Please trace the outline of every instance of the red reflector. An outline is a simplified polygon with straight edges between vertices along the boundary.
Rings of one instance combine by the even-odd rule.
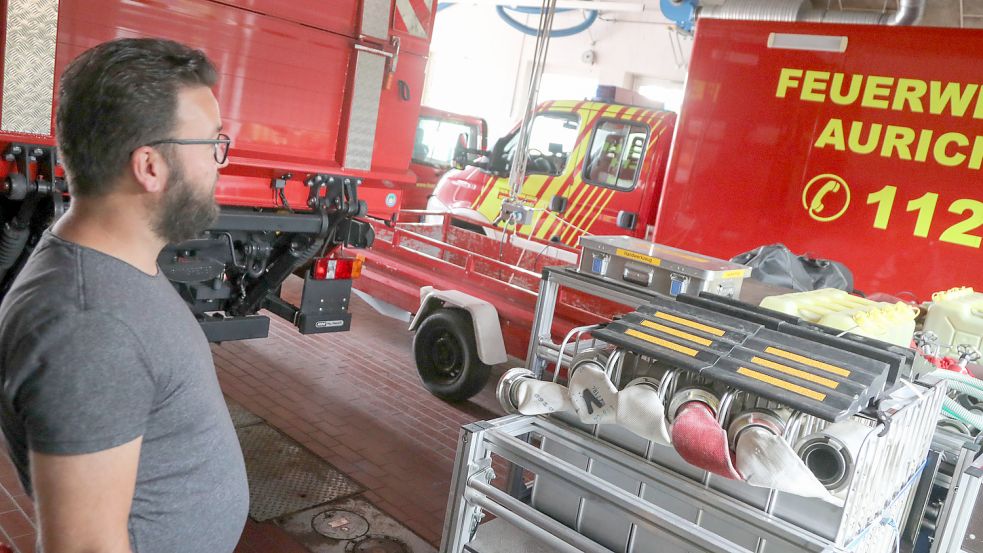
[[[354,258],[315,258],[312,268],[312,278],[317,280],[338,279],[351,279],[360,277],[362,267],[364,260],[364,256],[358,256]]]

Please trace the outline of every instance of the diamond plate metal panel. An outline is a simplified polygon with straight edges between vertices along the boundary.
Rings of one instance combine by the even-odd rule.
[[[389,40],[390,17],[392,5],[392,0],[364,0],[361,27],[361,35]]]
[[[353,89],[353,98],[351,106],[344,166],[350,169],[367,170],[371,168],[383,79],[387,59],[379,55],[358,51]]]
[[[263,422],[262,418],[254,414],[242,406],[227,397],[225,399],[234,427],[238,428]]]
[[[236,429],[245,460],[250,492],[250,516],[260,522],[265,521],[361,492],[359,485],[336,470],[324,461],[266,424],[255,424]]]
[[[52,135],[51,120],[53,96],[58,7],[58,0],[9,0],[7,8],[6,37],[4,64],[2,113],[0,113],[0,127],[3,131],[47,135]]]

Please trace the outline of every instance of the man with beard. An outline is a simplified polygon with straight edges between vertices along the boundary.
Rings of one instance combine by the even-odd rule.
[[[40,548],[46,553],[214,553],[231,552],[238,542],[249,506],[243,456],[217,381],[209,345],[192,314],[155,263],[164,244],[190,239],[214,222],[218,209],[213,196],[219,168],[226,166],[230,141],[221,131],[219,108],[211,89],[218,75],[203,53],[170,41],[151,39],[122,39],[100,45],[80,55],[62,74],[56,118],[57,138],[72,197],[70,210],[42,237],[0,308],[0,422],[21,481],[36,503]]]

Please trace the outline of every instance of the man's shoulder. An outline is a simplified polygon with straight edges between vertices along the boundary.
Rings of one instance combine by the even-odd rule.
[[[114,328],[120,325],[115,315],[113,302],[106,300],[117,287],[128,287],[129,283],[122,282],[112,276],[112,267],[106,270],[107,261],[86,249],[46,232],[30,256],[0,305],[0,347],[4,348],[18,344],[31,337],[69,333],[87,324]]]
[[[0,304],[0,336],[8,336],[8,330],[16,330],[20,327],[44,324],[71,318],[83,310],[78,254],[64,245],[50,241],[46,235],[37,245]]]

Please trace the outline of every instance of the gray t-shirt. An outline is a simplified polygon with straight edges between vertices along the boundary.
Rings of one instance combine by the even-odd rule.
[[[134,553],[232,553],[240,537],[248,510],[248,491],[242,453],[218,383],[209,346],[192,313],[162,273],[152,277],[114,257],[71,243],[46,232],[0,307],[0,419],[10,454],[26,490],[31,493],[28,450],[49,454],[81,454],[105,450],[143,437],[134,497],[129,519],[130,540]]]

